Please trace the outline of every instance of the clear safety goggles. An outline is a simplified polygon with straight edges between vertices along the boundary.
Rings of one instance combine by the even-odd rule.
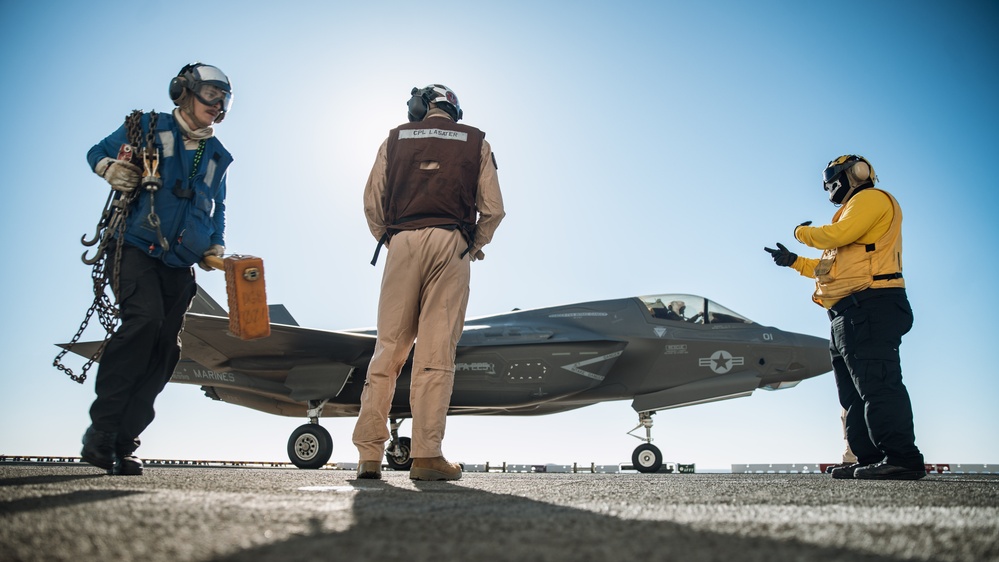
[[[231,93],[213,84],[201,82],[192,91],[197,99],[207,106],[213,106],[220,103],[222,104],[222,111],[228,112],[231,105],[232,99]]]

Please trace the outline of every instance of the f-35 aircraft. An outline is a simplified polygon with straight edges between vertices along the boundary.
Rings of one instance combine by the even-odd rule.
[[[539,415],[562,412],[606,401],[630,399],[640,422],[630,433],[644,428],[643,443],[633,451],[633,467],[642,473],[659,471],[663,453],[651,443],[652,415],[655,411],[749,395],[756,389],[779,390],[831,370],[828,340],[762,326],[706,298],[687,294],[668,294],[592,302],[513,312],[467,320],[457,350],[455,379],[449,415]],[[208,397],[278,415],[307,417],[309,422],[294,430],[288,442],[289,458],[299,468],[316,469],[330,459],[334,440],[319,423],[320,416],[348,417],[357,415],[367,367],[376,341],[375,331],[329,331],[299,327],[281,304],[271,307],[271,336],[247,342],[227,334],[228,322],[226,311],[201,289],[187,316],[183,342],[183,356],[170,382],[200,385]],[[385,451],[388,467],[404,471],[410,467],[410,438],[398,436],[401,421],[412,416],[409,406],[410,375],[408,362],[398,382],[390,416],[391,440]],[[94,350],[80,344],[72,350],[83,355]]]

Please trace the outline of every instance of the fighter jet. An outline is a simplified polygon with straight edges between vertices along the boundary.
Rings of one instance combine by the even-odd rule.
[[[663,454],[652,442],[653,415],[656,411],[750,395],[757,389],[783,390],[831,370],[829,340],[763,326],[704,297],[687,294],[663,294],[515,311],[467,320],[457,348],[455,378],[449,415],[540,415],[567,411],[606,401],[631,400],[639,424],[628,433],[644,442],[633,451],[632,466],[640,472],[657,472],[663,465]],[[247,342],[228,334],[227,312],[201,288],[186,318],[182,357],[170,382],[199,385],[210,398],[278,415],[309,418],[291,434],[287,447],[291,462],[304,470],[325,466],[333,450],[333,438],[319,423],[320,417],[356,417],[366,373],[376,340],[375,330],[330,331],[300,327],[282,305],[271,306],[271,336]],[[390,469],[409,470],[411,438],[399,436],[400,423],[411,416],[409,404],[410,373],[408,361],[399,379],[390,414],[391,439],[384,454]],[[72,351],[83,355],[97,348],[79,344]]]

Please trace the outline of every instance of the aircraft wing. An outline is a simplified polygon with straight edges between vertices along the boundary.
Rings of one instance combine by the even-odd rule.
[[[337,396],[346,384],[355,368],[366,366],[373,352],[376,338],[368,334],[310,329],[287,325],[272,324],[270,337],[246,341],[228,334],[228,319],[216,316],[188,313],[182,339],[182,359],[172,377],[173,382],[212,386],[220,398],[224,387],[266,395],[276,400],[300,402]]]
[[[368,334],[303,328],[290,325],[272,324],[270,337],[245,341],[228,333],[229,318],[214,315],[189,312],[186,316],[182,342],[182,357],[173,375],[174,382],[241,389],[281,399],[302,402],[312,399],[334,397],[345,384],[354,368],[366,366],[374,349],[376,337]],[[100,341],[74,343],[72,353],[88,358],[98,351]],[[65,349],[69,344],[58,344]]]
[[[374,335],[336,331],[330,331],[286,325],[271,324],[271,336],[255,340],[245,341],[228,334],[228,318],[188,312],[182,337],[184,358],[193,360],[207,368],[253,371],[277,371],[288,370],[296,366],[322,362],[334,362],[354,366],[365,366],[373,351],[376,339]]]

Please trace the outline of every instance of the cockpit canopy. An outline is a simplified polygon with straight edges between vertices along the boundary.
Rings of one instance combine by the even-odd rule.
[[[650,315],[655,318],[660,319],[699,324],[745,323],[750,324],[755,322],[724,307],[709,299],[703,297],[687,294],[664,294],[662,295],[643,296],[639,298],[645,305]]]

